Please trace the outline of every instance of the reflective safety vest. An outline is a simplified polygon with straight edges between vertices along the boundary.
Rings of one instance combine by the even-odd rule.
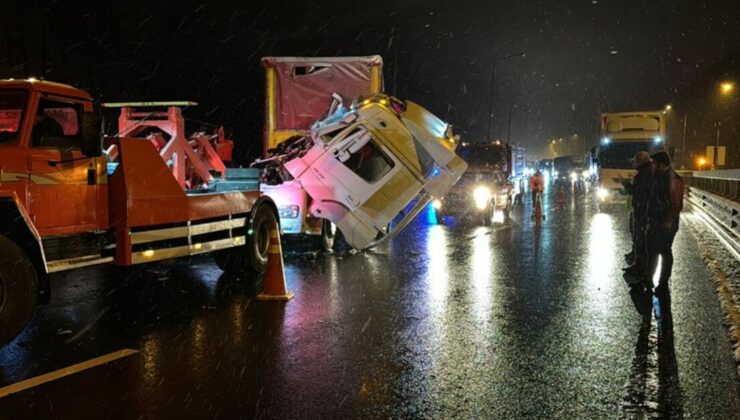
[[[534,192],[535,191],[543,192],[544,188],[543,178],[540,176],[535,175],[531,177],[530,178],[530,191]]]

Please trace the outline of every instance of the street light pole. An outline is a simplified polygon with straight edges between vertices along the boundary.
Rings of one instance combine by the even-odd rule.
[[[491,68],[490,93],[490,100],[488,118],[488,128],[487,132],[488,136],[487,140],[489,141],[492,139],[491,136],[492,125],[494,114],[494,102],[495,80],[495,68],[497,62],[512,58],[519,57],[523,57],[527,56],[525,51],[518,53],[492,59]]]

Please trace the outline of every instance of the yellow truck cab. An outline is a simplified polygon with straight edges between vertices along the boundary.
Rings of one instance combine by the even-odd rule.
[[[282,234],[312,234],[326,250],[345,244],[356,249],[371,247],[399,232],[433,197],[442,197],[458,180],[467,166],[455,153],[458,141],[450,126],[419,105],[382,94],[382,59],[378,56],[316,58],[294,57],[267,57],[262,60],[266,73],[266,121],[264,159],[254,163],[274,175],[260,188],[278,205]],[[401,211],[405,216],[390,229],[389,224]]]

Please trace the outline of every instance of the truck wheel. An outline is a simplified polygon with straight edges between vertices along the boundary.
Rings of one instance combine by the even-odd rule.
[[[13,242],[0,234],[0,346],[5,345],[16,337],[31,318],[37,300],[38,286],[38,280],[36,272],[29,258],[24,251]]]
[[[270,239],[270,234],[273,224],[277,224],[277,220],[273,212],[268,206],[260,205],[257,209],[252,219],[252,234],[247,236],[247,251],[248,265],[247,269],[259,275],[264,273],[266,268],[267,262]]]
[[[335,224],[328,220],[324,220],[324,222],[322,225],[322,243],[323,249],[327,252],[332,252],[338,229]]]
[[[260,205],[255,211],[252,217],[251,228],[251,234],[247,233],[246,238],[246,245],[237,248],[229,249],[217,252],[214,256],[215,263],[224,271],[231,273],[247,273],[259,275],[263,274],[265,270],[267,262],[270,237],[270,231],[272,224],[277,222],[275,215],[269,207],[265,205]]]
[[[341,230],[337,229],[333,247],[334,252],[339,255],[348,255],[353,248],[346,240]]]
[[[321,219],[321,233],[318,235],[307,235],[307,240],[310,244],[313,250],[322,250],[326,252],[332,252],[337,232],[336,226],[330,221],[326,219]]]

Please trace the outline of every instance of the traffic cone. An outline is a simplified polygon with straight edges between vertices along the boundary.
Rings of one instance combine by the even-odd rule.
[[[273,300],[282,301],[287,301],[293,298],[294,294],[288,291],[286,284],[279,230],[276,221],[271,227],[267,262],[264,277],[264,291],[255,298],[260,301],[269,301]]]

